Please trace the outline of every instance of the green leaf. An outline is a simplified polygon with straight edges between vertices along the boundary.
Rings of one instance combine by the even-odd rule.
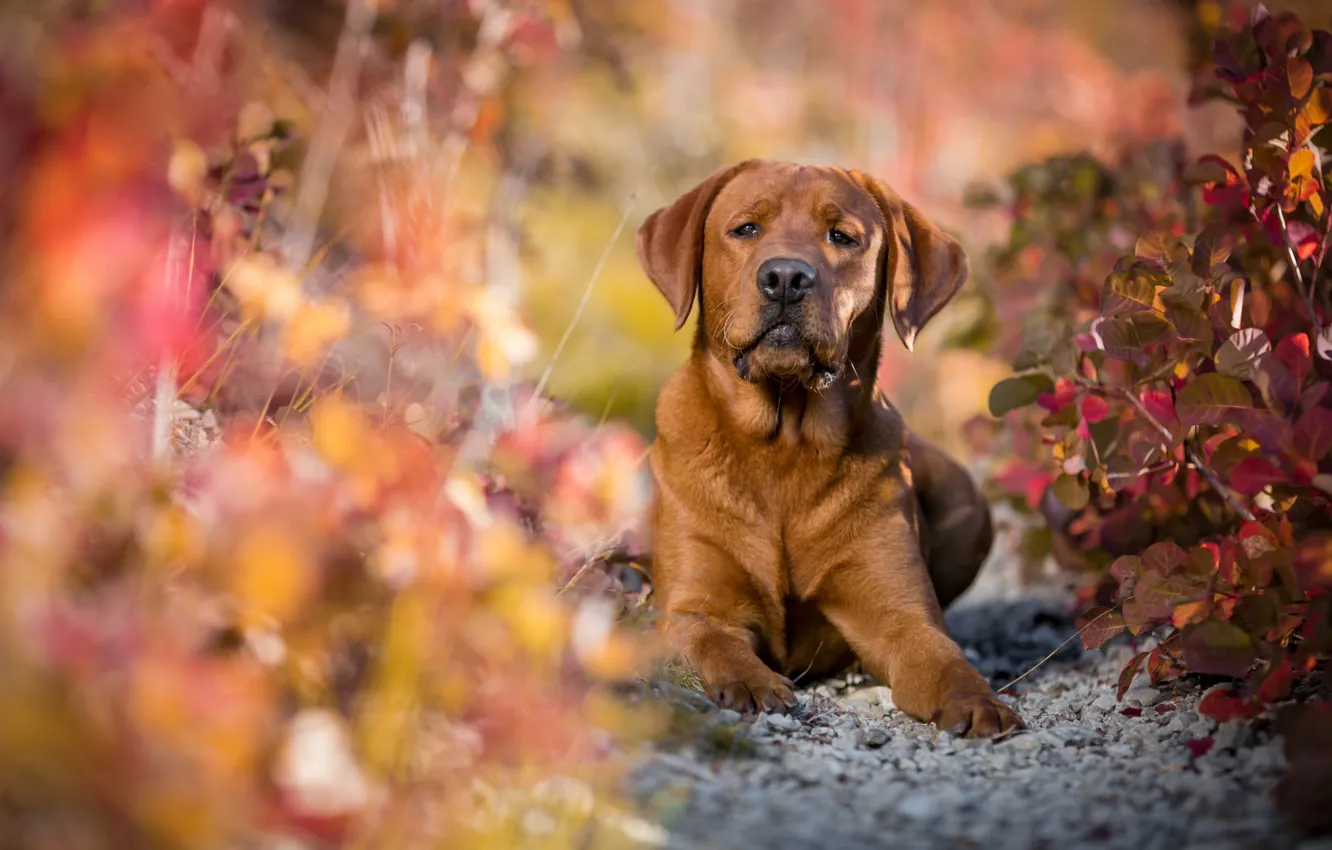
[[[1089,502],[1089,495],[1086,481],[1080,476],[1063,473],[1058,476],[1053,485],[1054,494],[1061,504],[1073,511],[1081,511]]]
[[[1215,361],[1218,372],[1239,379],[1251,379],[1261,368],[1264,361],[1270,355],[1272,348],[1270,342],[1262,330],[1257,328],[1244,328],[1233,334],[1217,351]]]
[[[1106,315],[1127,312],[1151,310],[1156,296],[1156,282],[1141,268],[1113,272],[1106,278],[1101,295],[1101,312]]]
[[[1009,378],[999,382],[991,391],[989,399],[989,408],[992,415],[998,418],[1013,410],[1026,406],[1035,402],[1039,394],[1053,391],[1054,383],[1047,375],[1037,373]]]
[[[1025,349],[1018,355],[1013,364],[1014,371],[1024,371],[1037,368],[1047,359],[1029,349]]]
[[[1253,399],[1249,390],[1239,380],[1217,373],[1210,373],[1196,377],[1179,391],[1175,402],[1176,411],[1182,423],[1189,426],[1209,424],[1218,425],[1233,419],[1235,415],[1254,408]]]

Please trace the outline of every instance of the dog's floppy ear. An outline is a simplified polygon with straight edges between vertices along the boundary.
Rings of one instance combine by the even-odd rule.
[[[897,333],[907,349],[912,351],[916,336],[929,320],[956,294],[969,275],[969,263],[959,243],[935,226],[883,182],[856,171],[850,171],[852,178],[874,197],[887,223],[887,262],[882,266],[887,276],[887,296],[891,317]]]
[[[650,214],[637,231],[637,255],[641,266],[675,311],[677,331],[684,325],[692,308],[696,292],[701,283],[704,236],[704,224],[713,202],[724,185],[753,161],[745,161],[719,170],[671,204]]]

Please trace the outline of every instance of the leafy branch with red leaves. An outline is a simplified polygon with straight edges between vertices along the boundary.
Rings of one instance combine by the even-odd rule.
[[[1332,193],[1326,147],[1332,122],[1332,34],[1260,8],[1231,10],[1226,30],[1216,33],[1212,61],[1216,81],[1199,87],[1194,102],[1220,98],[1235,105],[1244,126],[1242,153],[1234,162],[1214,154],[1190,162],[1179,143],[1158,143],[1129,151],[1110,166],[1086,156],[1064,157],[1022,169],[1010,178],[1011,238],[993,256],[994,300],[1027,321],[1000,322],[999,346],[1013,357],[1016,375],[993,387],[990,410],[1008,426],[1000,442],[1011,455],[990,484],[1025,510],[1044,515],[1049,529],[1028,534],[1025,550],[1083,573],[1081,635],[1087,648],[1098,648],[1120,634],[1160,636],[1158,645],[1133,657],[1120,679],[1121,696],[1143,665],[1154,685],[1197,674],[1233,679],[1236,687],[1210,691],[1199,710],[1218,719],[1252,718],[1320,675],[1332,646],[1332,278],[1325,259],[1332,244]]]

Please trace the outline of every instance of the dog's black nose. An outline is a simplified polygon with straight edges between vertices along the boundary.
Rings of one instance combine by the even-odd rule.
[[[757,273],[757,284],[759,289],[769,300],[785,304],[792,304],[801,301],[814,287],[817,281],[816,272],[812,265],[802,260],[791,258],[772,258],[762,263]]]

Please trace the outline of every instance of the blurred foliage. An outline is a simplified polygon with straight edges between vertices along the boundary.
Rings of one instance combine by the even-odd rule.
[[[1003,463],[991,485],[1025,510],[1044,514],[1050,534],[1029,536],[1030,556],[1053,554],[1066,566],[1085,573],[1084,599],[1099,604],[1082,617],[1082,638],[1091,649],[1122,633],[1160,632],[1160,644],[1133,657],[1120,678],[1121,696],[1144,663],[1153,684],[1201,673],[1239,681],[1235,689],[1209,692],[1199,710],[1220,719],[1252,718],[1308,682],[1319,682],[1332,647],[1332,290],[1325,259],[1332,245],[1332,167],[1325,147],[1332,124],[1332,31],[1306,28],[1296,16],[1234,6],[1212,31],[1211,77],[1200,77],[1195,99],[1229,102],[1243,121],[1243,151],[1235,162],[1214,154],[1190,160],[1176,144],[1133,149],[1112,166],[1088,156],[1056,159],[1016,171],[1001,202],[1014,220],[1009,239],[993,256],[997,339],[1019,373],[994,385],[989,406],[1005,427],[977,420],[972,435]]]
[[[620,628],[621,614],[642,618],[647,586],[608,562],[629,543],[644,502],[643,439],[621,424],[596,428],[516,380],[537,345],[518,313],[512,269],[520,241],[504,215],[504,155],[495,114],[503,70],[534,44],[538,63],[559,55],[563,7],[431,4],[466,34],[460,55],[394,30],[425,4],[341,9],[330,34],[339,45],[317,84],[292,58],[304,49],[242,4],[62,4],[7,11],[0,75],[5,231],[0,300],[0,531],[0,828],[8,847],[610,847],[660,844],[660,830],[617,797],[618,750],[667,726],[660,708],[625,701],[652,655],[640,631]],[[314,11],[292,22],[303,38],[318,30]],[[438,118],[425,108],[446,95],[454,109]]]

